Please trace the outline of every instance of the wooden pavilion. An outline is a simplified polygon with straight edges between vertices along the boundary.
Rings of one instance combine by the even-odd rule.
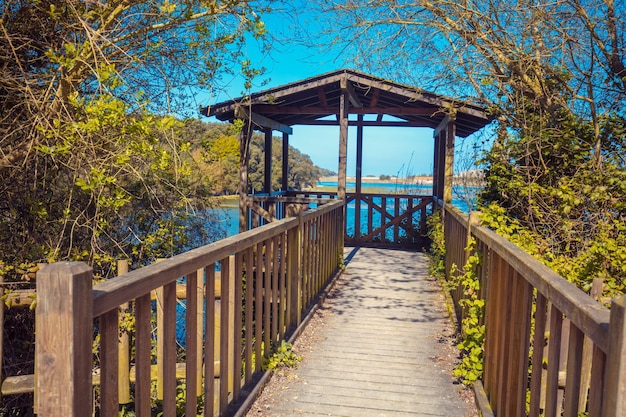
[[[428,127],[434,129],[433,198],[451,202],[455,136],[466,137],[487,125],[491,120],[483,107],[427,92],[415,87],[400,84],[348,69],[342,69],[206,107],[200,111],[206,116],[214,116],[219,120],[233,122],[238,118],[244,122],[240,144],[240,231],[246,230],[247,194],[247,169],[249,154],[249,139],[253,130],[265,132],[265,164],[264,193],[271,196],[274,191],[288,191],[287,158],[289,139],[295,125],[322,125],[339,126],[338,188],[337,197],[346,200],[346,181],[348,129],[349,125],[356,126],[356,203],[360,202],[362,178],[363,129],[370,126],[385,127]],[[274,130],[283,133],[282,190],[271,190],[271,142]]]

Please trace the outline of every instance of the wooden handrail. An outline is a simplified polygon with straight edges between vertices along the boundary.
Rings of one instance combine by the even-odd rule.
[[[559,415],[562,403],[565,416],[575,416],[584,411],[591,417],[621,417],[625,411],[626,385],[626,296],[612,302],[611,311],[517,246],[491,230],[468,221],[468,215],[449,205],[444,205],[444,228],[446,248],[446,269],[448,274],[464,265],[468,254],[464,251],[469,234],[476,239],[476,251],[481,254],[483,261],[477,272],[481,285],[481,298],[485,299],[485,323],[484,368],[483,386],[490,405],[496,415],[527,416],[527,394],[530,399],[529,414],[536,417],[542,409],[548,417]],[[452,292],[457,304],[464,295],[463,291]],[[585,356],[590,363],[582,363]]]
[[[162,401],[164,415],[175,415],[177,379],[188,377],[186,413],[195,415],[196,405],[193,398],[204,394],[205,412],[212,416],[214,404],[222,415],[227,415],[231,403],[239,401],[243,392],[242,385],[254,382],[252,374],[261,370],[262,357],[268,357],[273,343],[287,337],[301,321],[303,315],[339,268],[337,255],[341,250],[338,231],[343,223],[343,201],[333,201],[312,210],[190,251],[106,281],[91,288],[92,270],[82,263],[54,264],[43,268],[38,274],[38,298],[36,344],[36,399],[42,415],[81,417],[91,412],[92,360],[92,332],[95,328],[100,335],[99,368],[97,374],[101,388],[98,401],[102,416],[117,416],[119,403],[118,380],[128,378],[124,365],[119,367],[119,308],[129,303],[133,306],[136,320],[135,351],[135,411],[138,416],[150,416],[150,391],[152,346],[151,325],[151,293],[156,290],[159,322],[157,341],[157,398]],[[185,323],[187,333],[185,365],[177,364],[176,327],[176,280],[181,277],[187,277],[186,296],[189,303]],[[215,276],[218,262],[221,266],[221,297],[219,310],[215,305]],[[198,316],[201,312],[200,293],[206,297],[206,314],[204,320]],[[204,322],[204,343],[199,343],[203,332],[196,333],[199,325]],[[235,343],[236,335],[242,335],[243,344]],[[213,383],[213,375],[219,376],[219,383]],[[220,350],[215,364],[212,356]],[[204,384],[198,378],[208,375]]]

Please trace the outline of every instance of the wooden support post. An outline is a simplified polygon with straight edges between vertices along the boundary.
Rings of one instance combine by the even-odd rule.
[[[454,168],[454,158],[455,136],[456,131],[454,122],[450,121],[446,130],[445,145],[445,162],[443,186],[443,199],[445,204],[451,203],[452,199]]]
[[[36,346],[35,358],[37,403],[38,414],[47,417],[78,417],[92,415],[92,349],[93,315],[92,270],[86,264],[77,262],[63,262],[47,265],[37,273]]]
[[[363,149],[363,115],[359,114],[358,116],[357,133],[356,139],[357,143],[356,158],[356,178],[355,201],[355,210],[354,239],[358,241],[361,235],[360,225],[361,221],[361,213],[360,209],[361,205],[362,179]]]
[[[604,386],[604,405],[602,417],[613,417],[624,416],[626,413],[626,297],[624,295],[612,301],[610,312],[609,336],[609,346],[607,360],[607,367]]]
[[[130,349],[129,334],[127,330],[123,330],[119,334],[118,348],[119,352],[118,367],[119,378],[118,389],[118,396],[119,404],[127,404],[131,402],[130,393]],[[128,273],[128,260],[118,260],[117,265],[118,271],[118,276]],[[119,307],[124,317],[129,311],[129,303],[124,303]]]
[[[249,149],[251,133],[251,126],[249,122],[245,121],[242,129],[240,133],[240,159],[239,164],[240,170],[238,191],[239,197],[239,233],[243,232],[247,230],[247,203],[246,205],[248,182],[248,162],[250,149]]]
[[[288,188],[289,168],[288,162],[289,160],[289,133],[283,133],[282,150],[282,191],[288,191],[289,187]]]
[[[346,94],[345,92],[340,95],[340,106],[339,110],[340,132],[339,150],[338,169],[338,198],[344,200],[346,197],[347,154],[348,130],[348,106]]]
[[[264,154],[264,192],[268,194],[272,192],[272,128],[264,128],[265,137],[264,146],[265,147]]]

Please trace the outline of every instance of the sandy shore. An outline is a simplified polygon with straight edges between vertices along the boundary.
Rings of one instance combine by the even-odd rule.
[[[366,183],[395,184],[432,184],[433,180],[431,176],[416,176],[409,178],[394,178],[383,180],[377,177],[362,177],[362,183]],[[326,177],[322,177],[318,180],[321,182],[338,182],[338,176],[328,176]],[[347,182],[356,182],[356,177],[347,176]]]

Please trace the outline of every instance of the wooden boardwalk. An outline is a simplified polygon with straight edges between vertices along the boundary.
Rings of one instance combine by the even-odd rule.
[[[475,416],[477,411],[461,399],[459,385],[455,383],[451,373],[450,356],[457,353],[449,347],[449,336],[452,332],[443,296],[437,282],[428,277],[428,261],[423,254],[406,251],[361,248],[352,250],[347,268],[303,336],[309,340],[300,348],[300,341],[296,344],[303,359],[298,368],[277,383],[261,395],[262,407],[255,406],[247,416],[329,416],[362,417],[422,416]]]

